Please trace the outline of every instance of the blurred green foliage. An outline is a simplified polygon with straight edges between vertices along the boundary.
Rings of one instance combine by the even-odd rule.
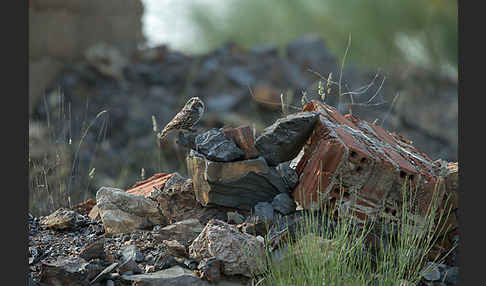
[[[256,0],[234,1],[221,1],[221,9],[210,10],[206,6],[193,4],[191,14],[191,20],[198,28],[200,37],[192,48],[193,52],[204,52],[217,47],[222,43],[230,40],[249,48],[255,44],[272,43],[281,46],[306,33],[316,33],[322,36],[326,43],[338,58],[343,56],[350,34],[352,39],[348,61],[356,65],[362,65],[371,67],[396,68],[404,64],[410,64],[438,71],[446,65],[457,74],[458,54],[458,12],[457,1],[451,0],[324,0]]]

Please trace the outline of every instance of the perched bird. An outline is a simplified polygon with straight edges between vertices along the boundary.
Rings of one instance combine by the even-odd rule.
[[[186,103],[182,110],[178,112],[174,118],[165,126],[158,136],[161,142],[168,132],[172,130],[186,130],[191,131],[193,126],[197,124],[204,114],[205,108],[203,101],[201,101],[199,97],[193,97]]]

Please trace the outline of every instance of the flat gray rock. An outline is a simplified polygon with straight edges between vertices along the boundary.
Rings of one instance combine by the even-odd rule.
[[[191,285],[200,286],[210,286],[210,283],[201,279],[194,274],[193,271],[184,268],[180,266],[173,266],[173,267],[155,272],[151,273],[142,274],[134,275],[120,275],[121,280],[136,282],[138,286],[187,286]]]

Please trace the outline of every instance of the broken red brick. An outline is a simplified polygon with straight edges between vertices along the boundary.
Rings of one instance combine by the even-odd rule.
[[[167,181],[173,174],[162,173],[158,173],[145,180],[137,182],[137,183],[130,188],[124,192],[128,193],[141,196],[149,196],[150,194],[154,189],[161,190],[164,188],[165,184]]]
[[[320,117],[304,149],[304,153],[297,165],[296,170],[299,176],[299,183],[292,193],[295,200],[306,209],[318,208],[327,202],[334,202],[339,199],[346,203],[354,213],[358,220],[362,222],[369,217],[376,217],[381,209],[393,216],[399,211],[402,195],[402,189],[405,183],[416,188],[417,203],[420,214],[424,214],[430,203],[434,190],[440,190],[440,196],[444,195],[444,189],[453,183],[443,184],[439,178],[440,166],[426,155],[418,150],[407,140],[400,135],[391,133],[380,126],[363,121],[348,114],[344,116],[335,108],[319,101],[312,100],[304,106],[303,111],[316,111],[320,113]]]

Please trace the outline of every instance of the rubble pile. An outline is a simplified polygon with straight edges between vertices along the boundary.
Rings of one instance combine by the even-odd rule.
[[[285,259],[285,252],[280,246],[295,238],[295,231],[302,222],[304,213],[311,209],[317,209],[331,201],[351,209],[360,223],[385,213],[399,216],[401,186],[407,181],[417,186],[419,216],[428,205],[433,192],[438,191],[455,199],[447,201],[453,208],[453,217],[446,222],[450,227],[445,235],[450,238],[433,250],[447,251],[451,249],[451,240],[460,239],[454,212],[457,208],[458,164],[431,160],[400,135],[389,133],[386,129],[349,115],[342,115],[336,108],[313,99],[305,105],[302,111],[278,119],[255,138],[249,126],[215,128],[192,134],[188,131],[181,131],[178,140],[187,151],[186,163],[190,174],[187,178],[176,172],[155,174],[125,190],[101,186],[96,195],[96,204],[90,201],[70,209],[60,209],[46,217],[29,217],[29,259],[31,285],[254,285],[254,277],[261,273],[267,250],[273,262]],[[430,264],[430,270],[423,274],[422,285],[454,285],[457,280],[458,267],[454,259],[444,264]],[[334,254],[334,241],[324,239],[321,244],[329,256]],[[334,219],[332,215],[322,212],[323,222]]]
[[[77,203],[93,196],[100,187],[117,185],[124,189],[139,179],[141,167],[148,174],[177,170],[182,175],[187,177],[185,148],[175,142],[186,139],[186,145],[195,143],[191,138],[176,138],[171,134],[158,146],[153,130],[152,115],[159,130],[168,123],[190,97],[197,96],[207,105],[205,115],[197,127],[203,130],[219,129],[225,126],[250,126],[251,130],[240,130],[247,133],[233,136],[236,146],[245,152],[244,147],[235,137],[248,138],[254,129],[258,133],[286,113],[300,111],[303,92],[308,100],[317,98],[317,81],[333,72],[333,79],[339,75],[340,60],[330,52],[322,38],[307,35],[295,39],[280,52],[276,46],[264,45],[246,49],[233,43],[228,43],[209,53],[201,55],[186,55],[163,46],[138,51],[132,56],[116,45],[87,45],[85,55],[63,68],[31,109],[29,120],[30,177],[34,182],[37,175],[43,181],[41,165],[46,168],[43,160],[47,157],[58,172],[48,172],[48,179],[52,189],[71,175],[73,162],[78,163],[75,175],[84,179],[71,182],[71,202]],[[338,96],[338,87],[333,85],[325,100],[342,112],[352,109],[353,115],[371,122],[378,118],[380,124],[413,140],[417,146],[432,158],[443,158],[449,161],[457,161],[457,82],[416,70],[375,76],[377,71],[353,67],[346,63],[342,75],[342,93],[357,92],[352,99],[347,96]],[[240,159],[256,158],[256,150],[265,157],[269,166],[288,160],[264,148],[284,149],[274,137],[262,138],[253,151]],[[54,210],[38,205],[44,201],[44,190],[31,189],[31,213],[38,215],[47,215]],[[82,137],[83,143],[76,159],[69,155]],[[198,140],[217,140],[216,134],[209,133]],[[97,169],[92,179],[88,176],[93,166]],[[94,123],[84,137],[85,126]],[[62,166],[57,165],[57,153],[62,160]],[[205,148],[203,143],[197,152],[204,153]],[[236,149],[230,156],[242,156]],[[211,155],[206,159],[220,162]],[[66,198],[59,198],[58,202],[65,202]],[[289,125],[281,131],[291,130]],[[378,84],[386,76],[383,85]],[[97,118],[101,111],[107,112]],[[281,99],[285,104],[282,111]],[[394,100],[397,93],[401,95]]]

